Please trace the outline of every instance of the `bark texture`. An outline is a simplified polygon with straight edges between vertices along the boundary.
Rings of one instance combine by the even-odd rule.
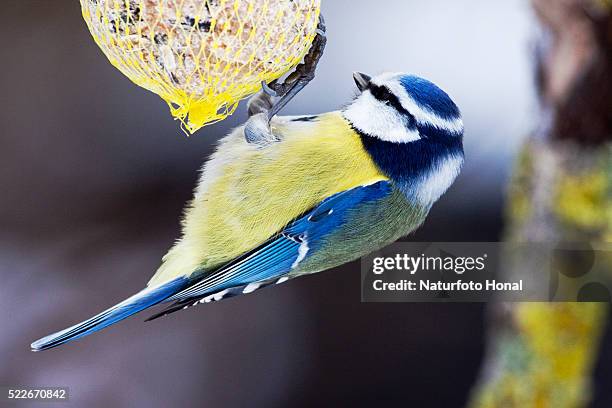
[[[515,166],[514,176],[508,191],[506,240],[513,242],[581,242],[587,247],[601,241],[612,243],[612,2],[601,0],[531,0],[542,27],[536,46],[536,81],[540,98],[541,118],[536,129],[524,145]],[[516,303],[492,306],[489,315],[488,349],[479,382],[474,390],[470,403],[471,407],[580,407],[589,404],[592,389],[591,376],[603,328],[608,319],[608,306],[604,303]],[[530,268],[536,273],[546,273],[527,259],[512,259],[506,272],[511,275],[513,270]],[[570,270],[575,266],[569,258],[560,268]],[[608,259],[608,270],[612,271],[612,261]]]

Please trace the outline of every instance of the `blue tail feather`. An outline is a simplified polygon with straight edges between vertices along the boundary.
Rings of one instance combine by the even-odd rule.
[[[49,349],[83,337],[100,330],[129,317],[141,311],[164,301],[171,296],[184,289],[189,285],[189,279],[185,277],[181,277],[159,286],[147,288],[127,299],[101,313],[73,326],[35,341],[31,345],[32,351],[40,351]]]

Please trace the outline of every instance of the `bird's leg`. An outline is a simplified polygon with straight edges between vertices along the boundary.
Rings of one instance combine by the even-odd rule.
[[[267,114],[273,105],[272,95],[266,90],[267,86],[266,82],[262,82],[262,90],[250,98],[247,103],[247,109],[249,118],[258,114],[263,113]]]
[[[314,78],[317,65],[323,53],[327,41],[324,17],[320,15],[317,33],[308,53],[304,58],[304,62],[298,65],[295,70],[280,83],[277,79],[269,84],[262,82],[262,90],[250,99],[247,106],[249,117],[244,131],[247,142],[264,145],[279,140],[272,133],[270,126],[270,120]],[[276,103],[272,102],[274,97],[281,97]]]
[[[307,54],[304,58],[304,62],[298,65],[294,71],[281,84],[274,80],[270,85],[268,90],[263,90],[269,92],[269,89],[280,96],[280,100],[274,104],[268,112],[269,120],[273,117],[311,81],[314,79],[317,65],[322,56],[327,42],[325,21],[322,14],[319,16],[319,23],[317,29],[317,33]]]

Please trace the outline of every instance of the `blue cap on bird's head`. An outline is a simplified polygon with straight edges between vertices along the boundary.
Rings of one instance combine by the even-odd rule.
[[[417,103],[420,108],[434,112],[441,117],[447,120],[453,120],[460,119],[461,115],[459,109],[451,99],[448,94],[433,83],[423,78],[412,75],[400,75],[399,80],[410,97]]]
[[[398,73],[385,73],[373,78],[361,73],[354,73],[354,79],[361,93],[344,111],[344,115],[358,131],[383,140],[404,143],[419,140],[425,137],[435,137],[436,134],[444,136],[461,138],[463,131],[463,124],[459,109],[446,92],[430,81],[413,75]]]

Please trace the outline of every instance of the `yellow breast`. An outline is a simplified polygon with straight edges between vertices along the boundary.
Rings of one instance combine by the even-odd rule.
[[[275,119],[272,126],[274,133],[280,136],[281,141],[262,148],[245,142],[242,128],[237,129],[221,141],[217,151],[205,166],[193,200],[187,209],[183,223],[183,236],[164,258],[164,262],[148,285],[158,284],[181,275],[188,275],[197,270],[212,268],[229,261],[258,246],[280,231],[287,224],[331,195],[361,185],[369,184],[386,178],[379,170],[363,147],[359,137],[337,111],[321,116],[314,122],[298,122],[285,118]]]

